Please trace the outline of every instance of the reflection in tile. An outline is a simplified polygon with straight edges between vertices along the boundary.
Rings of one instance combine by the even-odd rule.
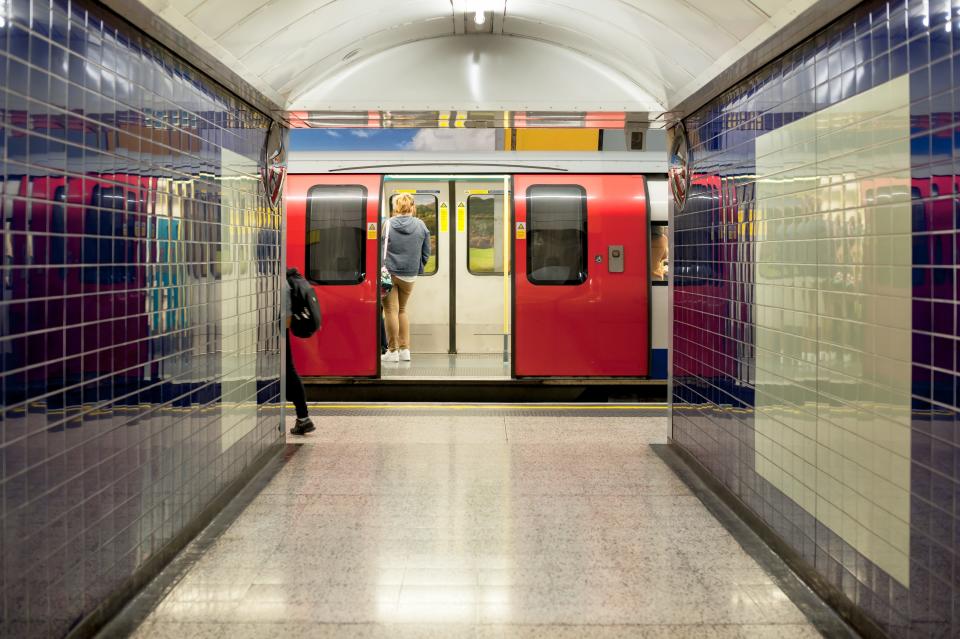
[[[684,118],[692,177],[686,202],[673,217],[672,437],[767,524],[828,585],[892,637],[960,636],[960,584],[945,566],[958,566],[960,511],[955,506],[960,454],[960,379],[957,268],[958,231],[957,62],[956,3],[876,0],[862,3]]]
[[[147,563],[164,552],[220,492],[237,480],[262,453],[279,445],[279,267],[282,215],[268,206],[259,178],[264,135],[271,121],[99,3],[88,0],[19,0],[0,2],[0,106],[3,155],[0,170],[0,464],[3,491],[0,636],[35,637],[64,636]]]

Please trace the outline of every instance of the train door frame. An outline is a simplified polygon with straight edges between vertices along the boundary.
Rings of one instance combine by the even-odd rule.
[[[446,241],[442,237],[444,233],[443,228],[442,207],[447,196],[441,185],[444,181],[442,177],[419,175],[414,178],[403,176],[398,180],[396,176],[382,175],[378,220],[379,235],[377,244],[380,269],[382,268],[384,242],[386,238],[386,223],[390,218],[391,203],[392,197],[402,192],[408,192],[412,195],[432,194],[436,199],[437,212],[436,261],[437,269],[434,274],[418,276],[418,282],[421,277],[447,276],[450,281],[455,281],[455,273],[453,267],[454,254],[450,247],[451,239],[448,232]],[[443,322],[450,323],[450,310],[454,301],[450,297],[452,283],[444,293],[448,298],[447,312],[443,314]],[[387,186],[389,182],[409,182],[412,188],[406,189]],[[448,353],[450,347],[449,334],[450,330],[448,325],[446,340],[446,348],[438,346]],[[444,264],[439,256],[446,246],[448,264]],[[382,296],[378,301],[378,311],[382,318]],[[429,187],[441,186],[439,189]],[[378,333],[378,347],[380,346]]]
[[[472,333],[473,338],[498,335],[502,341],[498,349],[490,352],[502,354],[504,364],[508,363],[512,345],[510,337],[512,330],[512,270],[510,238],[512,183],[512,175],[476,176],[469,180],[452,180],[458,208],[457,228],[454,243],[459,245],[462,240],[465,252],[457,264],[457,270],[461,270],[466,283],[475,282],[477,289],[484,280],[500,281],[498,287],[484,286],[485,293],[491,296],[496,295],[498,301],[494,305],[503,307],[496,311],[496,319],[490,323],[481,321],[480,325],[500,325],[500,331],[488,333]],[[473,272],[470,268],[471,197],[484,196],[501,197],[501,273],[494,272],[487,274]],[[476,325],[477,313],[471,315],[472,323],[464,324],[458,315],[458,331],[454,350],[461,351],[461,345],[468,346],[461,329]],[[463,289],[458,289],[454,296],[456,305],[460,307]],[[465,349],[465,353],[488,353],[482,346],[475,350]],[[463,231],[460,227],[460,207],[463,203]],[[494,230],[496,227],[496,199],[494,205]],[[496,256],[496,241],[494,241],[494,260]]]
[[[379,220],[380,200],[382,193],[382,174],[301,173],[289,175],[287,182],[286,233],[286,265],[301,267],[303,275],[317,292],[324,314],[323,328],[315,335],[305,340],[293,340],[291,348],[294,353],[302,352],[315,355],[322,350],[326,359],[333,352],[336,356],[335,361],[326,363],[327,367],[335,370],[317,372],[302,361],[297,365],[304,377],[376,379],[380,377],[380,366],[377,312],[380,308],[379,287],[380,256],[371,256],[369,252],[379,246],[379,229],[373,224]],[[308,223],[310,190],[318,186],[356,186],[363,189],[363,236],[362,278],[356,284],[336,283],[319,284],[311,279],[306,260],[306,228]],[[291,255],[291,233],[299,230],[302,218],[304,235]],[[369,319],[370,341],[366,341],[363,329],[359,327]],[[359,300],[353,301],[347,293],[347,287],[356,288]],[[357,350],[353,362],[347,345],[352,345]],[[328,340],[335,340],[329,349],[323,342]],[[348,370],[355,366],[358,370]]]
[[[450,264],[448,317],[449,331],[448,355],[457,355],[457,296],[456,287],[458,283],[457,272],[458,260],[468,259],[469,252],[464,256],[458,255],[457,246],[459,235],[460,212],[457,203],[457,190],[460,183],[481,182],[503,185],[504,249],[505,272],[502,277],[506,291],[504,295],[504,304],[509,307],[504,314],[504,358],[512,360],[513,344],[514,269],[512,239],[513,215],[513,174],[499,172],[495,173],[439,173],[435,174],[419,173],[381,174],[380,212],[388,211],[387,182],[412,182],[417,183],[446,182],[448,186],[447,199],[447,260]],[[378,243],[378,266],[382,268],[384,235],[381,227]],[[377,377],[384,380],[383,369],[378,358]],[[382,297],[378,301],[378,312],[382,315]],[[438,230],[444,227],[441,219],[438,223]],[[515,379],[511,364],[510,379]],[[464,211],[464,225],[469,224]],[[381,216],[381,226],[385,218]],[[438,216],[442,216],[442,212],[438,211]],[[442,200],[437,206],[442,206]]]

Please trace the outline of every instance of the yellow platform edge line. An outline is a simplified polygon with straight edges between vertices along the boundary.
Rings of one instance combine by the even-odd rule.
[[[613,411],[652,410],[662,410],[668,407],[667,403],[632,405],[581,405],[577,404],[569,405],[527,405],[505,404],[363,404],[327,404],[309,403],[308,406],[312,409],[322,410],[327,409],[336,409],[357,410],[373,408],[395,410],[424,409],[447,410],[493,409],[504,410],[609,410]],[[290,409],[294,408],[292,404],[286,404],[286,408]]]

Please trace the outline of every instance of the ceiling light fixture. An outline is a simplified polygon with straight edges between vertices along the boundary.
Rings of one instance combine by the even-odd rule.
[[[474,16],[474,20],[475,24],[479,26],[484,24],[486,18],[483,10],[477,10]]]

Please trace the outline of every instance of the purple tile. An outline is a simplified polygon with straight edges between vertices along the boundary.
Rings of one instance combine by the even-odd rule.
[[[956,348],[956,341],[951,337],[933,337],[933,365],[939,368],[950,370],[954,370],[954,352]],[[921,363],[925,363],[919,357],[915,355],[914,361]]]
[[[913,361],[918,364],[922,364],[928,366],[933,365],[933,345],[934,339],[930,334],[915,332],[912,336],[912,347]]]
[[[960,310],[960,306],[949,303],[937,302],[933,303],[932,326],[932,331],[944,335],[954,335],[954,322],[955,316]],[[925,330],[915,325],[915,330]]]

